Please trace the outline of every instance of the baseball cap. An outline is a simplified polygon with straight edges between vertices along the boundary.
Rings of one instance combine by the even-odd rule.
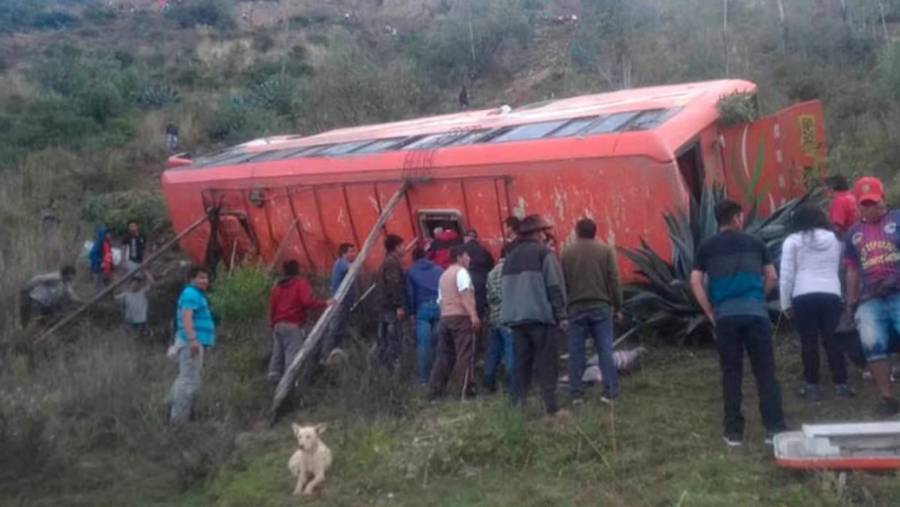
[[[854,186],[854,193],[859,203],[870,202],[882,203],[884,200],[884,188],[882,183],[877,177],[866,176],[858,179]]]

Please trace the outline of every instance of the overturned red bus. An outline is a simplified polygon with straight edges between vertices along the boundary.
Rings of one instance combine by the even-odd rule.
[[[203,262],[209,251],[219,250],[225,260],[257,256],[269,261],[277,255],[298,260],[309,272],[325,274],[331,269],[339,243],[362,244],[386,202],[405,180],[416,181],[385,226],[385,231],[409,238],[429,239],[435,224],[448,222],[461,229],[475,228],[485,245],[496,254],[503,244],[503,221],[507,216],[540,213],[554,221],[558,238],[568,237],[577,219],[591,216],[598,224],[598,237],[613,245],[635,247],[643,237],[657,252],[671,251],[661,212],[688,206],[691,195],[699,195],[705,182],[721,182],[732,197],[740,200],[752,180],[765,213],[804,191],[804,177],[825,158],[824,125],[819,101],[798,104],[752,123],[721,127],[716,103],[723,97],[737,92],[756,93],[755,84],[740,80],[723,80],[635,89],[548,101],[512,109],[500,108],[335,130],[311,136],[282,136],[255,140],[197,160],[173,158],[161,181],[175,231],[180,232],[214,206],[221,210],[215,241],[211,242],[209,224],[182,239],[182,246],[196,262]],[[378,248],[365,262],[370,269],[378,265],[384,254]],[[761,179],[752,177],[756,167],[761,168]]]

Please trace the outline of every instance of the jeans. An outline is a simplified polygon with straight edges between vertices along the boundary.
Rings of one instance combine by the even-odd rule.
[[[503,363],[506,371],[510,393],[515,385],[515,368],[513,340],[512,332],[508,327],[502,326],[491,326],[489,331],[488,344],[484,366],[484,372],[483,383],[486,388],[493,389],[496,384],[497,371],[500,364]]]
[[[603,396],[614,400],[618,395],[617,369],[614,362],[613,351],[613,325],[611,313],[605,310],[595,309],[576,313],[570,316],[569,321],[568,345],[569,351],[569,372],[570,390],[573,398],[583,397],[582,378],[585,368],[585,345],[588,337],[593,337],[599,358],[599,364],[603,379]]]
[[[862,345],[868,362],[887,359],[893,348],[891,344],[893,330],[900,334],[900,293],[866,301],[859,306],[856,313],[856,321]]]
[[[348,296],[337,308],[334,316],[329,324],[321,353],[323,358],[327,358],[332,351],[339,348],[343,348],[349,334],[350,320],[350,299]]]
[[[440,319],[440,309],[435,301],[420,304],[416,311],[416,371],[417,381],[421,384],[426,384],[429,379],[434,358],[434,341],[437,337],[436,332],[437,326]]]
[[[305,340],[305,332],[298,325],[287,322],[277,322],[274,327],[272,337],[272,352],[270,359],[267,377],[272,384],[277,385],[301,348]]]
[[[178,374],[170,390],[168,399],[169,403],[169,419],[172,424],[182,424],[188,422],[192,414],[194,396],[201,386],[203,365],[206,346],[201,346],[196,357],[191,357],[191,348],[186,342],[180,342],[177,347]]]
[[[729,436],[742,436],[744,428],[744,420],[741,407],[742,402],[743,353],[746,349],[756,381],[759,401],[759,410],[767,431],[774,432],[784,428],[784,422],[780,387],[776,378],[771,323],[767,318],[756,316],[731,316],[718,319],[716,326],[717,343],[722,374],[725,434]]]
[[[510,398],[513,405],[524,405],[532,381],[533,371],[536,371],[541,390],[541,394],[546,414],[555,414],[559,409],[556,396],[558,360],[556,326],[536,323],[519,325],[511,327],[514,338],[516,385],[510,394]]]
[[[399,363],[402,351],[402,324],[397,317],[396,313],[392,311],[388,311],[383,313],[379,326],[376,356],[380,363],[390,369],[392,369]]]
[[[835,332],[843,311],[843,305],[839,296],[825,293],[813,293],[799,296],[793,299],[794,317],[794,326],[801,339],[801,345],[804,379],[807,384],[819,384],[819,343],[820,339],[824,347],[832,378],[832,382],[837,385],[847,383],[847,370],[846,363],[841,345],[835,336]]]

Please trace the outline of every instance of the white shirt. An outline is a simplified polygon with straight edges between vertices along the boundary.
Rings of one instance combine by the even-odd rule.
[[[457,273],[456,278],[456,282],[457,288],[459,292],[463,292],[467,290],[474,290],[472,280],[470,275],[467,269],[461,268]],[[437,303],[440,304],[442,297],[441,290],[438,286],[438,294]]]
[[[842,252],[842,245],[833,232],[822,229],[815,229],[814,231],[791,234],[783,243],[780,270],[780,300],[783,311],[791,308],[793,298],[806,294],[823,293],[841,296],[841,287],[839,275],[839,268]]]

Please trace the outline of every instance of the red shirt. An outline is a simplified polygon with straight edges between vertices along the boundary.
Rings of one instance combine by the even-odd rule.
[[[326,303],[315,298],[310,285],[306,280],[300,277],[292,277],[278,283],[272,290],[270,300],[270,325],[274,327],[278,322],[287,322],[302,326],[306,321],[308,311],[322,310],[326,307]]]
[[[829,212],[829,217],[831,222],[836,228],[839,233],[843,234],[858,221],[858,215],[856,198],[850,191],[837,191],[834,195]]]

